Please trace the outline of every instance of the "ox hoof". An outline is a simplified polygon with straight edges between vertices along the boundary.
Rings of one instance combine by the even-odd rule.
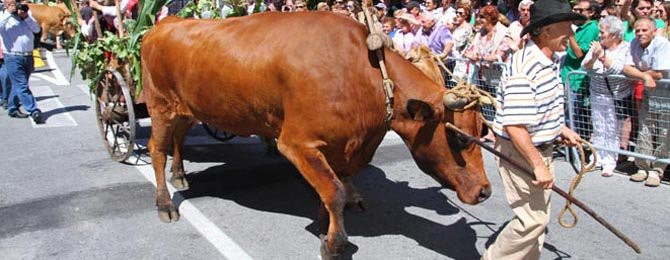
[[[326,236],[322,235],[320,235],[321,244],[320,247],[320,251],[321,259],[324,260],[335,260],[339,259],[339,254],[330,252],[330,251],[327,246],[327,243]]]
[[[158,216],[161,221],[165,223],[175,222],[179,220],[180,216],[177,210],[177,209],[172,206],[168,207],[163,208],[159,207],[158,212]]]
[[[354,211],[355,212],[364,212],[366,209],[366,207],[362,200],[355,200],[357,201],[353,201],[347,202],[346,207],[346,208]]]
[[[173,176],[170,181],[172,185],[176,188],[181,190],[190,188],[188,182],[184,176],[179,177],[175,177]]]

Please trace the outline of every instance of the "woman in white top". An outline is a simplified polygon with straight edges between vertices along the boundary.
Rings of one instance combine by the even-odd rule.
[[[403,14],[397,18],[399,30],[395,34],[392,40],[395,50],[404,56],[411,48],[414,41],[415,35],[412,25],[420,24],[419,22],[413,18],[411,14]]]
[[[459,5],[456,11],[456,15],[454,21],[452,21],[453,28],[451,28],[452,32],[452,38],[454,42],[454,46],[451,53],[453,57],[460,58],[462,55],[462,53],[469,43],[473,33],[473,29],[469,22],[471,15],[471,11],[470,6],[466,5]]]
[[[630,83],[624,78],[605,77],[610,74],[620,74],[623,69],[626,55],[630,49],[629,44],[623,40],[623,22],[616,16],[607,16],[599,21],[600,37],[600,42],[594,40],[581,65],[586,71],[600,74],[590,76],[590,91],[591,109],[593,128],[593,143],[598,146],[604,147],[610,150],[618,150],[620,142],[618,135],[625,121],[630,122],[631,90]],[[602,168],[602,176],[607,177],[612,176],[616,163],[616,153],[599,149],[597,153],[599,157],[598,163]],[[627,137],[627,133],[622,133],[622,140]]]

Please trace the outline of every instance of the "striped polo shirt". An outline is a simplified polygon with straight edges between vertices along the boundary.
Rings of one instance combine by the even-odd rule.
[[[559,136],[564,122],[564,89],[559,77],[559,71],[557,65],[544,54],[533,42],[529,41],[525,48],[513,54],[502,79],[497,97],[498,108],[494,122],[493,129],[496,134],[504,138],[510,139],[503,127],[509,125],[525,125],[531,137],[532,142],[537,146],[551,142]]]

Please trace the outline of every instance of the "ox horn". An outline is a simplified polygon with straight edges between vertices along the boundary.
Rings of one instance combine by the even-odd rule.
[[[448,109],[456,111],[459,110],[463,109],[468,103],[468,99],[467,99],[463,97],[457,97],[455,94],[451,93],[445,93],[444,98],[443,96],[443,101],[445,105]]]

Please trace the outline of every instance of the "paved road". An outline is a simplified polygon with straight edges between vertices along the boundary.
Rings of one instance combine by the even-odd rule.
[[[182,212],[182,221],[166,224],[159,222],[155,212],[154,199],[153,172],[144,153],[134,157],[136,165],[112,163],[102,145],[86,85],[76,75],[70,83],[61,75],[69,76],[69,60],[64,53],[53,53],[49,69],[43,69],[32,77],[31,85],[47,118],[47,125],[37,126],[29,121],[9,118],[5,113],[0,113],[0,233],[0,256],[4,259],[317,259],[319,242],[316,230],[317,200],[313,191],[284,158],[266,155],[264,146],[255,138],[237,138],[227,143],[212,141],[198,126],[190,132],[185,151],[185,162],[191,189],[174,194]],[[351,240],[343,258],[364,259],[477,259],[512,215],[505,203],[493,158],[486,153],[486,168],[494,190],[492,198],[478,206],[466,206],[457,201],[453,192],[441,189],[432,179],[419,171],[399,137],[388,134],[370,165],[363,170],[355,181],[366,201],[367,212],[346,214],[346,227]],[[649,189],[622,176],[603,178],[595,173],[585,177],[576,195],[641,245],[644,253],[639,256],[581,211],[577,229],[562,229],[554,219],[565,201],[556,195],[552,201],[553,217],[541,259],[666,259],[670,251],[669,185]],[[557,162],[559,187],[567,187],[573,174],[566,162]],[[146,119],[141,121],[138,139],[140,144],[146,144],[150,122]]]

